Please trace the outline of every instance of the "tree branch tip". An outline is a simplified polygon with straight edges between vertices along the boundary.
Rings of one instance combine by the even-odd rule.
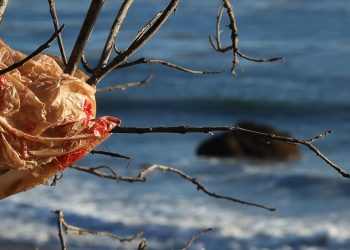
[[[284,63],[286,59],[285,57],[274,57],[276,58],[271,58],[270,61],[272,62],[277,61],[281,61],[279,62]]]
[[[63,30],[65,26],[65,24],[62,24],[58,30],[56,31],[57,35],[59,32],[60,34],[62,30]]]

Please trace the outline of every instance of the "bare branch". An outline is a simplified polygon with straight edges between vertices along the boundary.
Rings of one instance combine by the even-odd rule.
[[[52,18],[53,24],[56,31],[58,31],[59,27],[58,17],[57,17],[55,5],[55,1],[53,0],[48,0],[50,13]],[[61,34],[58,34],[57,39],[59,47],[59,48],[61,55],[62,61],[65,67],[67,65],[67,61],[64,47]]]
[[[139,173],[137,177],[132,177],[111,175],[97,170],[96,168],[89,168],[81,166],[76,165],[72,165],[71,168],[91,174],[104,178],[111,179],[119,181],[132,182],[146,182],[146,176],[157,170],[175,173],[181,177],[193,183],[197,188],[197,190],[200,190],[209,196],[219,199],[222,199],[241,204],[246,205],[262,208],[271,211],[275,211],[275,208],[266,207],[266,206],[230,197],[216,194],[207,190],[204,185],[199,182],[196,178],[191,176],[179,169],[172,167],[154,164],[144,169]]]
[[[129,160],[131,160],[131,157],[123,155],[116,153],[105,151],[97,150],[93,150],[89,152],[92,154],[97,154],[111,156],[109,157],[121,158]]]
[[[201,127],[181,126],[176,126],[172,127],[117,127],[112,130],[111,133],[134,133],[138,134],[153,133],[178,133],[182,134],[189,133],[209,133],[217,131],[228,131],[226,132],[237,130],[238,126],[221,126],[213,127],[215,126],[209,127]]]
[[[86,72],[91,74],[92,73],[94,72],[94,69],[91,68],[88,63],[87,59],[86,59],[84,51],[82,53],[81,59],[81,63],[83,67]]]
[[[3,17],[4,14],[8,3],[8,0],[0,0],[0,24],[1,24]]]
[[[237,66],[239,62],[238,56],[249,61],[258,62],[270,62],[279,61],[279,60],[283,61],[284,59],[283,57],[265,58],[257,58],[246,55],[241,52],[238,47],[238,30],[234,11],[233,6],[229,0],[222,0],[222,6],[220,6],[217,16],[216,35],[209,36],[210,43],[215,50],[222,53],[225,53],[232,50],[233,54],[233,59],[232,64],[231,73],[235,75],[235,70]],[[221,35],[222,32],[221,27],[221,23],[222,19],[223,9],[226,9],[229,18],[230,24],[229,26],[231,30],[231,45],[222,48]]]
[[[161,11],[156,14],[156,15],[152,17],[150,21],[148,21],[144,27],[138,31],[136,36],[135,37],[132,41],[132,42],[136,42],[135,41],[140,39],[144,34],[155,22],[160,17],[163,12],[164,11]]]
[[[311,143],[320,139],[321,139],[331,133],[331,130],[328,130],[324,132],[319,135],[316,136],[307,140],[305,140]]]
[[[149,74],[146,79],[143,80],[138,82],[133,82],[125,83],[109,87],[103,88],[97,88],[96,91],[98,93],[103,92],[107,92],[116,90],[119,91],[126,90],[127,88],[140,86],[146,84],[152,79],[153,75],[151,74]]]
[[[73,164],[75,165],[71,165],[70,168],[74,169],[91,174],[99,177],[102,178],[108,179],[115,180],[118,182],[121,181],[133,183],[134,182],[142,182],[145,180],[140,180],[135,177],[121,176],[117,175],[117,173],[111,168],[107,166],[103,166],[90,168]],[[98,171],[101,169],[108,169],[111,174],[102,171]]]
[[[19,61],[4,69],[0,70],[0,75],[2,75],[11,71],[22,66],[24,64],[31,59],[42,52],[44,50],[50,47],[52,43],[57,37],[63,29],[64,27],[64,25],[62,25],[58,30],[54,32],[48,40],[29,55],[23,59]]]
[[[221,39],[221,35],[222,31],[221,26],[222,15],[224,10],[224,6],[222,5],[220,5],[220,7],[217,13],[216,31],[216,36],[209,36],[209,37],[211,44],[216,51],[222,47]],[[215,39],[215,44],[214,42]]]
[[[238,47],[238,30],[237,26],[234,12],[233,7],[230,1],[228,0],[221,0],[223,1],[223,5],[224,7],[227,11],[228,17],[229,15],[231,33],[231,37],[233,49],[233,57],[232,66],[231,70],[232,74],[236,74],[235,73],[236,66],[239,62],[237,55]]]
[[[209,41],[211,45],[214,49],[215,50],[219,52],[224,53],[229,52],[227,51],[232,50],[233,46],[231,45],[224,48],[220,47],[217,47],[218,44],[222,42],[220,41],[219,43],[219,40],[215,37],[212,35],[209,36]]]
[[[330,133],[332,131],[327,131],[317,136],[310,139],[299,139],[291,137],[288,137],[271,134],[264,133],[250,130],[242,128],[238,126],[230,126],[208,127],[201,127],[179,126],[174,127],[116,127],[110,132],[115,133],[134,133],[138,134],[151,133],[178,133],[182,134],[189,133],[210,133],[216,131],[227,131],[225,132],[239,131],[259,136],[267,140],[276,140],[296,144],[303,145],[308,148],[318,156],[326,163],[330,166],[345,178],[350,178],[350,174],[345,171],[332,161],[326,156],[315,146],[313,144],[314,141],[317,140]]]
[[[82,24],[80,32],[78,36],[71,54],[67,65],[65,69],[65,73],[72,75],[74,75],[77,65],[77,64],[80,60],[84,49],[89,38],[98,16],[103,4],[104,4],[104,0],[92,0],[87,14],[85,18],[84,23]]]
[[[266,58],[255,58],[244,54],[240,51],[238,49],[237,53],[240,57],[245,59],[249,61],[258,62],[268,62],[283,61],[284,59],[284,57],[280,57]]]
[[[185,250],[189,249],[189,248],[194,241],[196,240],[204,234],[208,232],[213,230],[213,228],[209,228],[205,229],[197,233],[188,241],[184,247],[179,250]]]
[[[180,0],[171,0],[169,4],[160,16],[148,30],[136,40],[124,51],[115,57],[106,67],[101,70],[97,71],[87,82],[91,85],[95,85],[104,77],[113,70],[121,63],[125,61],[130,56],[133,54],[149,40],[162,26],[165,22],[175,10]]]
[[[105,67],[108,62],[111,52],[115,43],[115,40],[117,35],[130,7],[133,2],[133,0],[124,0],[123,4],[122,5],[119,10],[118,14],[112,26],[108,37],[99,61],[98,66],[97,64],[97,69],[101,69],[101,68]]]
[[[88,235],[102,237],[106,237],[117,240],[122,243],[128,242],[132,242],[134,240],[143,236],[142,232],[130,237],[122,237],[108,232],[98,231],[93,231],[83,228],[75,226],[69,224],[65,221],[63,211],[59,210],[53,212],[57,214],[57,221],[59,234],[62,250],[66,250],[67,246],[64,237],[64,233],[68,235],[70,234],[83,235]]]
[[[64,238],[63,225],[64,219],[63,212],[59,210],[56,210],[58,211],[53,212],[57,214],[57,220],[58,232],[62,250],[66,250],[67,248],[66,243]]]
[[[89,169],[89,171],[93,172],[96,176],[99,173],[106,173],[104,172],[99,171],[102,169],[106,169],[110,172],[112,179],[117,180],[119,183],[119,177],[117,173],[112,168],[108,166],[97,166],[99,167],[94,167]],[[102,176],[98,176],[101,177],[106,178],[105,176],[101,175]],[[109,175],[108,173],[107,175]]]
[[[189,69],[172,63],[161,60],[155,59],[151,59],[141,58],[139,59],[134,61],[121,64],[116,66],[114,69],[120,69],[132,66],[139,64],[157,64],[165,66],[170,68],[179,70],[187,73],[196,74],[215,74],[220,73],[222,72],[214,71],[202,71]]]

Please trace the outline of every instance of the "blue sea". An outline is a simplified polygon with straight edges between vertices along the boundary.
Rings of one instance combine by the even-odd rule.
[[[180,249],[196,232],[209,227],[215,228],[194,242],[191,249],[254,250],[270,249],[287,250],[350,249],[350,180],[341,177],[312,152],[302,146],[300,160],[284,163],[210,159],[196,156],[196,147],[211,136],[206,134],[152,134],[142,135],[114,134],[98,148],[133,157],[129,167],[128,161],[102,156],[88,156],[78,163],[85,166],[111,166],[118,174],[134,176],[143,168],[155,163],[177,167],[196,177],[211,191],[277,208],[276,213],[208,197],[199,191],[190,183],[171,173],[156,172],[150,175],[146,183],[131,184],[105,180],[80,172],[68,169],[55,187],[43,186],[11,197],[0,202],[0,247],[17,243],[29,246],[38,246],[42,249],[60,249],[55,216],[51,210],[63,209],[68,223],[97,231],[107,231],[124,236],[130,236],[142,231],[150,249]],[[208,36],[215,32],[216,13],[221,0],[187,1],[182,0],[175,13],[158,33],[133,58],[146,57],[166,60],[192,69],[225,71],[216,75],[197,76],[155,65],[139,65],[133,68],[120,70],[107,77],[99,87],[104,87],[126,82],[143,80],[151,72],[154,78],[148,84],[123,91],[97,94],[98,115],[112,115],[121,119],[123,126],[230,125],[240,121],[254,121],[266,123],[291,133],[297,138],[310,138],[330,129],[332,133],[315,144],[331,159],[349,172],[350,126],[350,5],[348,0],[264,0],[234,1],[239,31],[239,47],[244,53],[257,57],[284,56],[286,61],[262,64],[241,60],[236,77],[230,74],[231,54],[217,54],[208,43]],[[0,37],[13,48],[29,53],[47,40],[53,29],[46,1],[11,0],[0,28]],[[168,0],[141,0],[134,3],[117,40],[119,49],[126,48],[133,37],[149,18],[165,7]],[[61,0],[56,2],[60,23],[67,24],[62,36],[68,53],[72,48],[90,1],[77,1]],[[94,65],[97,61],[112,22],[122,1],[107,0],[85,51],[90,64]],[[84,236],[67,236],[69,249],[136,249],[138,242],[122,244],[109,239]],[[46,53],[59,54],[56,43]],[[226,29],[223,34],[224,43],[228,42],[229,34]]]

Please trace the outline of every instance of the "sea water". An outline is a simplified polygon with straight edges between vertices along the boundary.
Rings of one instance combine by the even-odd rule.
[[[350,182],[339,175],[308,149],[301,148],[301,159],[291,162],[281,163],[209,159],[196,156],[196,149],[200,142],[209,138],[208,134],[193,134],[181,135],[165,134],[132,135],[116,134],[98,148],[133,157],[129,167],[128,161],[101,156],[89,156],[79,162],[86,166],[111,166],[120,175],[135,176],[143,168],[155,163],[177,167],[197,178],[212,192],[259,203],[277,208],[276,213],[212,198],[197,190],[195,186],[172,173],[156,172],[150,175],[146,183],[131,184],[102,179],[72,170],[67,170],[55,187],[43,186],[9,198],[0,202],[0,242],[17,242],[41,246],[41,249],[59,249],[55,216],[51,210],[63,209],[68,223],[97,231],[108,231],[125,237],[143,231],[150,249],[176,249],[182,247],[196,232],[209,227],[215,228],[195,242],[192,249],[350,249],[350,202],[349,198]],[[111,115],[121,118],[124,126],[229,125],[245,120],[263,122],[290,132],[298,138],[311,138],[330,128],[333,133],[316,143],[325,154],[339,165],[349,171],[350,123],[350,72],[350,6],[347,0],[319,1],[255,0],[234,2],[239,32],[239,47],[243,52],[256,57],[285,56],[285,62],[260,64],[241,60],[235,78],[229,73],[232,55],[214,53],[208,42],[208,36],[215,31],[216,12],[220,1],[182,1],[176,12],[163,27],[133,59],[143,56],[165,60],[193,69],[226,71],[220,74],[203,76],[193,75],[154,65],[141,65],[113,73],[104,80],[100,87],[131,81],[141,81],[152,71],[153,79],[148,84],[121,92],[112,92],[97,95],[99,115]],[[14,48],[29,53],[46,40],[53,30],[46,1],[13,1],[9,3],[8,10],[0,28],[1,38]],[[166,1],[145,1],[135,1],[117,39],[118,49],[124,49],[146,20],[166,5]],[[69,53],[73,45],[90,1],[57,1],[57,9],[60,20],[66,27],[62,35]],[[92,65],[96,63],[110,26],[119,6],[119,1],[107,1],[86,50],[87,58]],[[68,238],[70,249],[135,249],[138,242],[131,244],[119,244],[112,240],[77,236]],[[223,35],[224,43],[228,42],[229,34],[226,28]],[[47,51],[58,54],[57,45]]]

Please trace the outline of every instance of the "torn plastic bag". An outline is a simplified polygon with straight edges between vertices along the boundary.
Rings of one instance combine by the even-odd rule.
[[[120,120],[112,117],[95,118],[96,112],[95,88],[86,83],[87,76],[79,70],[74,77],[64,73],[57,58],[41,54],[29,61],[19,68],[0,76],[0,200],[13,194],[27,190],[37,185],[46,183],[58,172],[63,170],[71,164],[86,155],[95,147],[107,138],[111,129],[120,124]],[[0,69],[4,69],[25,57],[25,55],[8,47],[4,42],[0,40]]]

